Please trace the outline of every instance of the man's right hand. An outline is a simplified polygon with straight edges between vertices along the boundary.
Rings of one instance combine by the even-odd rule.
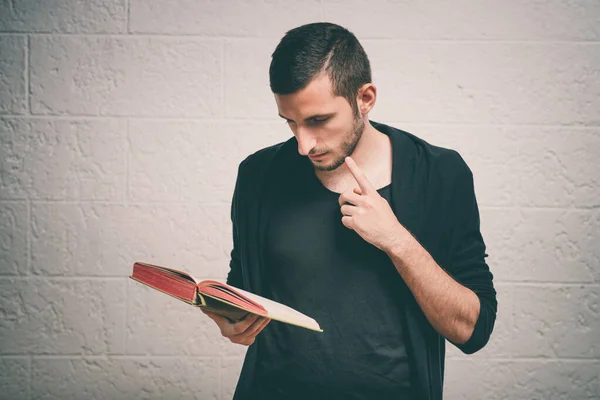
[[[201,311],[213,320],[218,326],[223,336],[227,338],[233,343],[249,346],[254,343],[256,337],[266,326],[271,320],[271,319],[259,316],[255,314],[251,314],[244,318],[243,320],[233,323],[224,317],[209,311],[201,309]]]

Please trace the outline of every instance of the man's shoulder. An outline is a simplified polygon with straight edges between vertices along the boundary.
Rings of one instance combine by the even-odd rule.
[[[437,194],[431,197],[444,202],[451,198],[456,198],[460,201],[469,201],[474,189],[474,180],[472,171],[463,157],[457,150],[451,148],[435,145],[411,133],[401,131],[401,134],[405,136],[411,144],[409,147],[413,147],[412,152],[414,156],[414,169],[424,185],[431,185],[428,190]]]
[[[397,128],[381,124],[377,124],[379,128],[384,127],[389,135],[399,143],[398,148],[403,150],[399,157],[410,157],[416,165],[434,173],[443,175],[447,177],[466,174],[471,172],[465,160],[457,150],[450,148],[436,145],[413,133]]]
[[[451,175],[461,175],[471,172],[465,160],[457,150],[450,148],[438,146],[426,142],[430,150],[432,162],[435,168],[443,173]]]
[[[278,143],[260,149],[249,155],[241,161],[240,165],[240,169],[246,169],[254,170],[264,168],[269,164],[278,153],[290,140]]]
[[[430,176],[435,176],[433,182],[438,182],[440,190],[455,192],[458,187],[462,188],[466,185],[472,185],[473,179],[472,171],[463,157],[458,150],[452,148],[435,145],[415,135],[408,133],[419,148],[422,160],[420,161],[427,165],[427,169]]]
[[[250,154],[239,163],[238,170],[238,183],[245,188],[249,186],[256,188],[261,186],[265,180],[273,179],[294,165],[298,158],[297,145],[293,137],[286,141],[280,142],[260,149]]]

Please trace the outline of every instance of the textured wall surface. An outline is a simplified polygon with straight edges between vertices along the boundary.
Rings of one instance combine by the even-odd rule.
[[[292,135],[278,117],[268,83],[269,56],[285,31],[306,22],[329,21],[345,25],[358,36],[370,57],[379,98],[370,118],[408,130],[435,144],[459,150],[473,170],[489,257],[498,292],[499,308],[496,329],[487,348],[468,358],[449,346],[445,390],[447,399],[600,399],[600,2],[595,0],[497,1],[488,0],[364,1],[353,0],[269,1],[123,0],[7,0],[0,3],[0,399],[170,398],[231,399],[245,350],[222,338],[213,322],[194,309],[127,279],[133,261],[140,260],[186,269],[199,278],[225,278],[231,242],[229,207],[238,163],[251,152]]]

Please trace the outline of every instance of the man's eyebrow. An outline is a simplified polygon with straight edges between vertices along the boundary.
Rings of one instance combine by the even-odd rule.
[[[312,120],[314,119],[331,117],[335,115],[337,113],[333,112],[331,113],[323,114],[319,114],[313,115],[304,119],[306,121]],[[292,120],[284,116],[279,113],[279,116],[284,119],[287,120]]]

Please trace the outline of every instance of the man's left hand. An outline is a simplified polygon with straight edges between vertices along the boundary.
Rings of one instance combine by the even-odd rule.
[[[346,227],[355,231],[366,241],[386,252],[403,240],[410,234],[398,221],[389,204],[377,191],[371,184],[364,173],[357,165],[351,157],[346,157],[345,163],[359,185],[360,189],[347,190],[340,195],[339,199],[342,215],[342,222]]]

